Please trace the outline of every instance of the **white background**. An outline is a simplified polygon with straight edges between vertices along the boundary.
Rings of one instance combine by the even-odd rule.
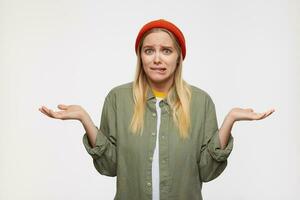
[[[115,178],[103,176],[97,173],[82,143],[84,129],[78,121],[69,120],[65,121],[50,119],[37,110],[42,104],[56,110],[59,103],[81,105],[88,111],[96,125],[99,125],[103,100],[108,91],[113,87],[133,80],[135,70],[136,58],[134,47],[135,38],[142,25],[151,20],[163,18],[174,22],[185,34],[187,45],[187,56],[184,62],[183,75],[187,82],[203,89],[209,93],[215,102],[219,125],[232,107],[252,108],[259,113],[274,107],[277,111],[263,121],[247,121],[237,122],[234,126],[232,132],[235,139],[234,146],[227,168],[221,176],[203,186],[204,200],[266,200],[299,199],[300,173],[300,116],[300,58],[300,5],[299,1],[267,0],[190,1],[129,1],[63,0],[59,1],[47,0],[0,0],[0,113],[0,199],[6,200],[25,199],[35,200],[94,199],[113,199],[116,189]]]

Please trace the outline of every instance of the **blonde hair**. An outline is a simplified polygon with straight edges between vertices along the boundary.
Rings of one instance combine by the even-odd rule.
[[[182,78],[182,58],[181,49],[175,37],[172,33],[165,29],[159,28],[155,28],[145,33],[139,45],[137,53],[137,63],[135,77],[133,83],[133,88],[134,110],[133,116],[130,124],[130,128],[133,134],[142,134],[143,131],[145,107],[147,99],[147,92],[150,88],[149,84],[148,84],[146,75],[142,66],[141,56],[140,54],[142,45],[144,40],[147,35],[153,32],[163,31],[169,34],[173,41],[175,45],[176,50],[179,55],[177,59],[178,63],[174,73],[174,82],[171,87],[167,95],[167,101],[171,107],[173,119],[179,130],[180,136],[182,139],[186,139],[188,136],[190,125],[190,109],[191,91],[190,87]]]

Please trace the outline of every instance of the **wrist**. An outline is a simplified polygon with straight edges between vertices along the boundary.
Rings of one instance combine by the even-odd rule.
[[[81,115],[80,119],[79,119],[81,123],[85,124],[86,123],[91,120],[89,115],[84,111]]]
[[[234,116],[231,111],[227,114],[227,115],[225,119],[233,124],[236,120],[237,121],[235,117]]]

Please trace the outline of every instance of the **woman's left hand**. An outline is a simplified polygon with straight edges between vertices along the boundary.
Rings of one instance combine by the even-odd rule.
[[[276,109],[271,109],[265,112],[261,113],[257,113],[252,110],[254,109],[249,108],[245,109],[241,108],[234,108],[228,113],[228,117],[232,119],[233,121],[248,120],[260,120],[265,118],[272,114],[275,110]]]

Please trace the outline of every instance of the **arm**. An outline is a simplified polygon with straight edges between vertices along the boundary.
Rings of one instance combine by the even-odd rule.
[[[92,147],[94,147],[96,138],[97,130],[88,113],[79,105],[71,105],[59,104],[58,107],[61,111],[54,111],[51,109],[49,109],[45,106],[40,107],[39,110],[44,114],[51,118],[65,120],[77,120],[81,122],[88,136],[90,144],[92,144]]]
[[[86,132],[83,137],[83,143],[88,153],[92,156],[94,165],[96,169],[100,174],[108,176],[116,176],[117,161],[116,150],[116,115],[113,102],[110,96],[107,96],[105,99],[102,111],[100,126],[100,128],[93,125],[92,121],[88,118],[84,118],[83,122]]]
[[[221,149],[223,149],[227,146],[229,138],[230,138],[231,132],[234,122],[234,120],[230,117],[232,116],[227,115],[225,118],[219,131],[219,136]]]
[[[89,142],[91,145],[91,147],[95,147],[96,139],[97,134],[98,130],[96,127],[88,114],[85,114],[81,120],[81,122],[84,128],[89,140]]]
[[[227,146],[229,138],[230,138],[231,132],[234,122],[242,120],[260,120],[265,118],[271,114],[276,110],[272,109],[269,109],[271,110],[261,113],[256,113],[252,111],[254,110],[250,108],[246,109],[238,108],[233,108],[227,115],[224,120],[219,132],[220,141],[221,147],[221,149],[223,149]]]
[[[95,126],[87,112],[79,105],[69,105],[59,104],[58,107],[61,111],[54,111],[43,106],[39,109],[41,112],[49,117],[56,119],[67,120],[77,120],[81,122],[86,132],[83,137],[83,142],[86,149],[88,153],[92,156],[94,165],[95,167],[101,174],[109,176],[116,176],[116,130],[115,123],[116,119],[114,105],[110,97],[106,97],[102,111],[100,130]]]
[[[208,96],[206,103],[205,119],[204,128],[204,140],[203,144],[201,148],[200,158],[200,162],[198,164],[200,177],[201,181],[206,182],[212,180],[217,177],[223,172],[226,167],[227,163],[227,159],[231,152],[233,147],[233,138],[231,132],[234,122],[242,120],[257,120],[264,119],[275,111],[274,109],[270,109],[269,111],[261,113],[257,113],[253,112],[253,109],[247,108],[249,109],[234,108],[228,113],[224,120],[220,129],[218,129],[216,113],[214,104],[211,98]]]
[[[200,159],[198,165],[201,182],[207,182],[212,180],[219,176],[223,172],[227,165],[227,159],[231,152],[233,147],[233,138],[229,131],[228,143],[225,148],[221,148],[220,140],[219,136],[220,132],[218,128],[217,119],[215,108],[215,106],[211,98],[208,96],[206,100],[205,113],[204,125],[203,140],[200,152]]]

